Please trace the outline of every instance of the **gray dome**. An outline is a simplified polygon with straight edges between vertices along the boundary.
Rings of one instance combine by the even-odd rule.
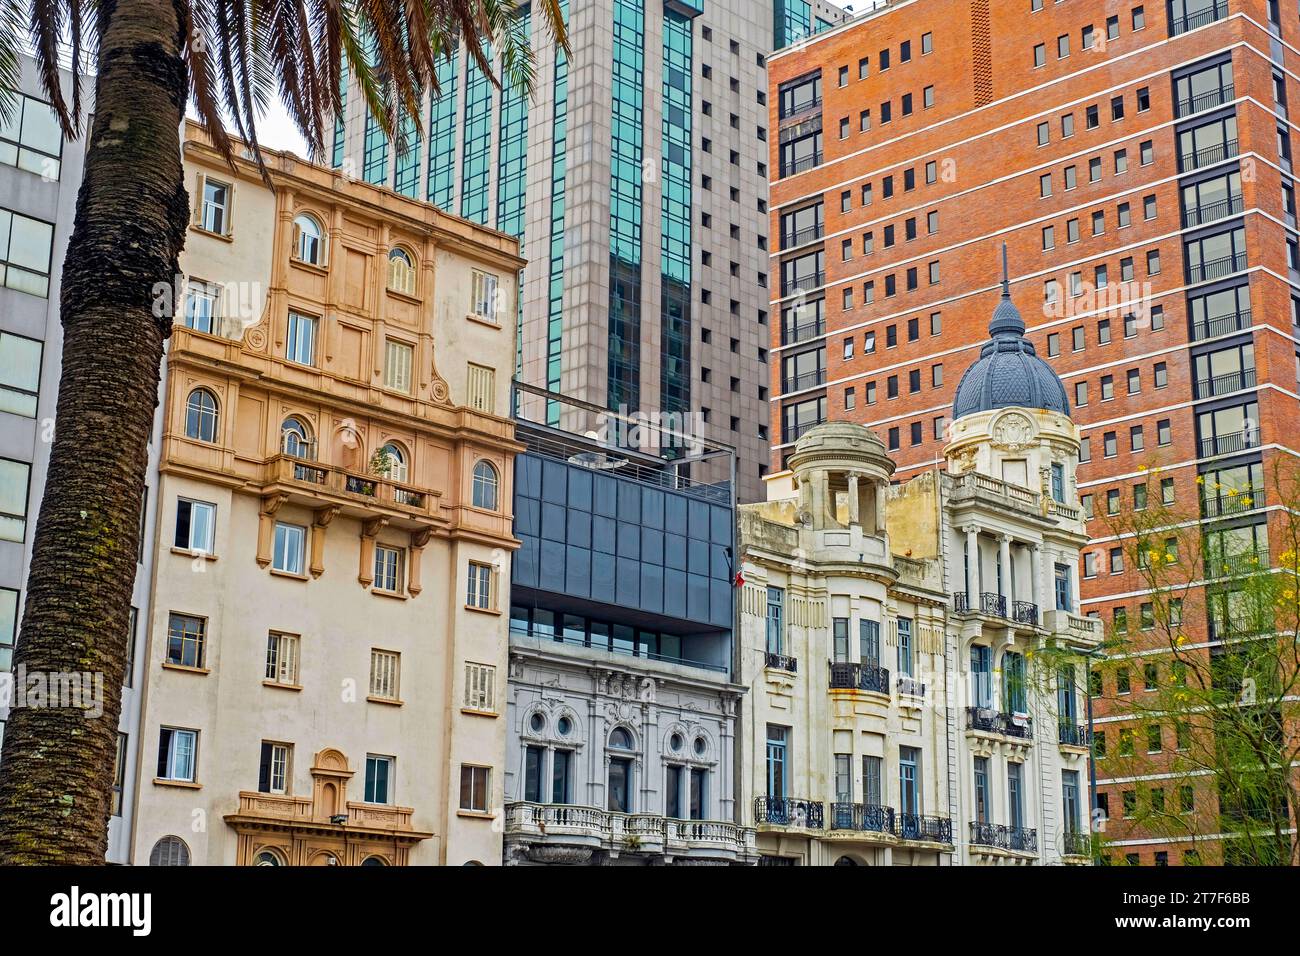
[[[1004,247],[1004,273],[1002,298],[995,310],[989,328],[991,339],[983,345],[979,359],[969,367],[959,382],[953,405],[953,418],[1004,407],[1018,407],[1049,410],[1069,416],[1069,407],[1064,386],[1049,364],[1037,355],[1033,345],[1024,338],[1025,323],[1011,300],[1006,272]]]

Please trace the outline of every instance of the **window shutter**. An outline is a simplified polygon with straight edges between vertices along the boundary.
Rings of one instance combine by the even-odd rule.
[[[302,252],[302,231],[300,226],[294,221],[293,228],[291,258],[302,261],[301,250]]]
[[[495,412],[495,370],[470,363],[468,367],[468,403],[471,408],[491,414]]]
[[[261,744],[261,751],[259,773],[259,792],[265,793],[270,791],[270,777],[272,757],[272,745],[265,742]]]
[[[160,733],[156,776],[161,779],[165,779],[167,775],[168,756],[169,754],[172,732],[167,729],[163,729]]]
[[[202,210],[205,191],[206,177],[203,173],[199,173],[197,177],[195,194],[192,211],[192,221],[194,225],[202,225]]]

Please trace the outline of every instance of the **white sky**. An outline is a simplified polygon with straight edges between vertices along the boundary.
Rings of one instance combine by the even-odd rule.
[[[260,118],[257,125],[259,142],[262,146],[277,150],[287,150],[297,153],[300,157],[307,158],[308,154],[305,142],[288,116],[280,100],[276,97],[265,115]],[[227,122],[225,127],[233,135],[238,134],[234,124]],[[191,108],[187,114],[192,118],[196,118]]]

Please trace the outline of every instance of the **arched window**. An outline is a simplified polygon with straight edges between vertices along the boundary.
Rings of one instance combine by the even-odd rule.
[[[206,442],[216,442],[218,415],[216,397],[206,388],[196,388],[187,397],[185,431],[187,437]]]
[[[474,467],[472,487],[472,500],[474,507],[495,511],[498,506],[498,487],[499,481],[497,472],[492,464],[481,459]]]
[[[614,812],[627,813],[633,812],[633,761],[629,755],[609,756],[608,763],[607,794],[607,809]],[[608,746],[610,750],[628,752],[633,750],[633,737],[627,729],[620,727],[614,729],[609,737]]]
[[[149,860],[149,866],[190,866],[190,851],[185,842],[178,837],[169,835],[159,840],[152,849]]]
[[[300,261],[314,265],[321,265],[323,260],[323,231],[321,225],[313,216],[306,214],[301,214],[294,219],[295,251],[295,257]]]
[[[411,255],[405,250],[399,247],[394,247],[389,253],[388,289],[409,295],[414,295],[415,289],[415,268]]]
[[[257,866],[282,866],[283,862],[278,854],[271,850],[263,850],[257,854],[254,863]]]
[[[615,729],[611,734],[609,740],[609,749],[630,750],[634,749],[631,735],[629,731],[621,727]]]
[[[388,866],[387,862],[382,857],[376,856],[371,856],[362,861],[362,866],[379,867]]]
[[[296,417],[289,417],[283,422],[281,430],[281,445],[283,453],[297,458],[314,460],[316,456],[315,442],[311,440],[310,433],[305,423]]]
[[[404,451],[394,443],[386,443],[380,451],[380,455],[386,457],[387,461],[384,471],[385,476],[394,481],[404,483],[408,480],[409,465]]]

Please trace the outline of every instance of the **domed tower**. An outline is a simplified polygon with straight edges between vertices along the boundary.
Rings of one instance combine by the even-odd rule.
[[[989,325],[990,340],[983,345],[979,359],[967,369],[959,383],[953,405],[953,418],[945,450],[949,473],[955,476],[973,471],[1037,492],[1062,504],[1075,502],[1074,471],[1080,446],[1078,430],[1071,419],[1064,385],[1049,364],[1037,355],[1034,346],[1025,337],[1026,324],[1011,299],[1004,244],[1002,294]]]

